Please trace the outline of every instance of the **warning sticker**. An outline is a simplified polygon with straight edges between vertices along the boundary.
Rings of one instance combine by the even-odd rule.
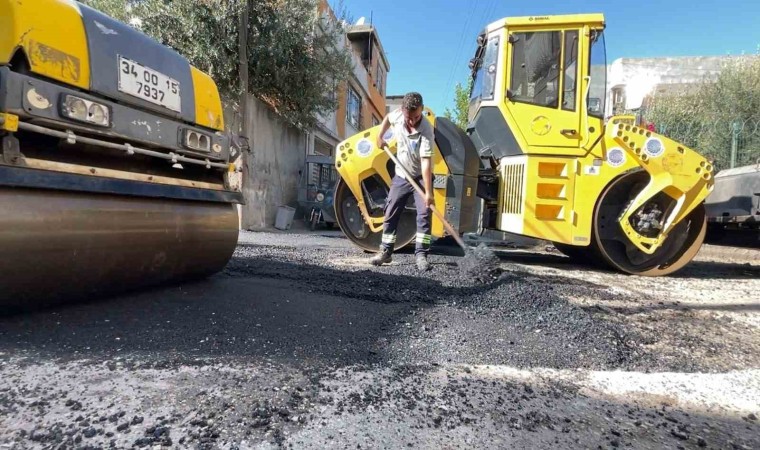
[[[610,149],[607,153],[607,162],[610,166],[615,167],[619,167],[626,163],[626,155],[624,150],[618,147]]]
[[[367,139],[363,139],[358,142],[357,147],[357,152],[359,156],[364,157],[368,157],[372,153],[373,147],[372,143]]]
[[[644,150],[649,156],[654,158],[662,155],[664,151],[664,145],[660,139],[652,137],[647,140],[644,145]]]
[[[587,175],[595,176],[599,175],[601,171],[601,167],[591,165],[589,166],[585,166],[584,169],[584,174]]]

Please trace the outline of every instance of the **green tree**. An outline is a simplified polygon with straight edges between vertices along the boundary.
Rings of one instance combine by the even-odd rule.
[[[658,131],[673,139],[693,148],[714,161],[716,169],[724,169],[730,166],[732,146],[736,147],[736,166],[752,164],[760,157],[760,57],[754,56],[737,58],[728,62],[716,78],[708,79],[684,92],[659,96],[652,99],[644,116],[645,120],[655,123]]]
[[[463,83],[457,83],[454,90],[454,107],[453,111],[447,107],[444,111],[444,117],[445,117],[451,120],[464,131],[468,127],[469,119],[469,106],[470,94],[472,87],[472,82],[471,78],[468,82],[466,87],[461,84]]]
[[[249,2],[248,40],[249,92],[269,105],[288,122],[300,128],[314,126],[316,114],[335,110],[336,96],[326,95],[341,82],[347,80],[352,70],[350,55],[344,44],[344,30],[340,20],[329,22],[318,14],[318,0],[260,0]],[[240,94],[238,65],[239,19],[243,2],[235,0],[142,0],[138,2],[127,2],[123,0],[83,0],[86,4],[126,23],[130,23],[158,41],[176,50],[189,60],[191,64],[209,74],[215,81],[226,104],[236,107]]]

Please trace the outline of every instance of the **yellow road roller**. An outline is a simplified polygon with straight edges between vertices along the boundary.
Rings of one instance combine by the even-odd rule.
[[[600,262],[625,273],[652,276],[667,275],[682,268],[698,253],[706,231],[704,200],[713,188],[713,166],[695,151],[658,133],[637,126],[625,117],[605,117],[606,77],[605,21],[602,13],[506,18],[488,25],[477,37],[477,49],[470,63],[473,86],[469,102],[469,127],[462,131],[449,120],[427,113],[427,119],[434,125],[436,145],[433,158],[435,205],[459,233],[498,230],[550,241],[562,252],[575,259]],[[380,127],[371,128],[338,144],[334,157],[341,178],[335,190],[336,220],[348,238],[365,251],[378,251],[382,232],[383,209],[394,167],[388,156],[374,144]],[[397,249],[406,245],[415,238],[414,206],[410,203],[397,231]],[[445,235],[442,223],[434,218],[432,232],[437,238]],[[392,134],[384,140],[393,143]]]
[[[210,77],[189,64],[181,55],[130,27],[80,3],[67,0],[0,0],[0,255],[0,311],[62,301],[88,299],[102,294],[209,275],[223,268],[231,256],[238,238],[237,204],[243,201],[234,162],[240,153],[224,130],[222,107],[217,87]]]

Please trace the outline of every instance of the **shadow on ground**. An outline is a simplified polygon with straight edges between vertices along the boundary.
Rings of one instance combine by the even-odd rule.
[[[603,292],[605,288],[581,281],[563,281],[561,286],[536,279],[526,280],[520,275],[505,273],[488,283],[469,283],[448,260],[438,261],[430,276],[404,275],[412,272],[404,263],[388,269],[399,273],[387,273],[377,270],[345,270],[256,253],[257,246],[251,246],[236,255],[222,274],[197,282],[0,318],[0,352],[7,356],[107,361],[120,357],[147,360],[159,363],[203,363],[204,358],[265,359],[284,363],[327,366],[369,363],[451,361],[494,364],[511,363],[526,367],[605,367],[627,363],[630,359],[625,342],[629,338],[623,330],[593,319],[588,313],[568,302],[564,296],[576,289]],[[430,334],[425,339],[435,341],[433,333],[452,338],[451,349],[420,346],[420,350],[408,351],[418,332]],[[436,316],[437,325],[430,323],[426,332],[422,318]],[[535,333],[537,328],[546,328],[544,333]],[[398,257],[413,260],[412,254]],[[466,334],[472,341],[460,340]]]
[[[398,253],[399,262],[394,266],[378,268],[351,267],[344,270],[318,262],[347,256],[339,251],[320,250],[319,254],[304,255],[301,250],[242,244],[223,273],[205,280],[86,303],[74,304],[0,319],[0,351],[7,356],[38,356],[43,358],[108,360],[119,357],[159,362],[203,363],[204,358],[264,359],[291,364],[311,364],[325,366],[379,363],[449,362],[475,364],[504,364],[519,367],[536,367],[600,369],[641,367],[642,343],[652,344],[652,336],[641,337],[638,329],[595,308],[584,308],[569,301],[577,297],[639,301],[585,280],[552,275],[532,275],[529,270],[505,272],[485,283],[474,282],[456,268],[457,257],[433,256],[434,270],[424,277],[413,272],[413,255]],[[555,255],[501,252],[504,261],[536,263],[570,271],[575,267],[568,258]],[[680,359],[656,368],[699,370],[700,366]],[[647,355],[647,363],[657,359],[657,355]]]
[[[679,271],[667,276],[678,278],[708,277],[712,279],[729,280],[737,280],[756,279],[760,278],[760,267],[742,263],[706,261],[697,261],[693,260]],[[616,273],[611,270],[596,264],[575,261],[563,255],[520,251],[499,250],[495,252],[501,261],[525,264],[533,264],[563,270],[571,270],[580,269],[603,273]]]

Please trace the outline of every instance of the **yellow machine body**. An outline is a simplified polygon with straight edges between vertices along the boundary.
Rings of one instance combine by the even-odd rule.
[[[0,65],[9,64],[21,51],[25,55],[31,72],[38,75],[86,90],[91,89],[90,53],[81,7],[74,0],[35,0],[19,2],[14,0],[0,0]],[[208,75],[189,65],[192,75],[194,96],[196,108],[193,123],[215,130],[224,130],[223,111],[219,94],[215,83]]]
[[[221,269],[231,256],[237,241],[238,223],[236,205],[243,202],[236,161],[240,154],[224,131],[223,110],[217,86],[209,76],[191,65],[184,57],[138,31],[80,3],[68,0],[0,0],[0,205],[4,205],[0,217],[0,313],[47,303],[87,299],[102,294],[211,274]]]
[[[20,2],[9,0],[1,0],[0,8],[0,64],[9,64],[18,50],[23,49],[33,72],[60,82],[88,90],[90,79],[90,62],[86,36],[79,8],[74,1],[40,1]]]
[[[386,185],[390,185],[392,176],[392,163],[386,153],[375,145],[380,128],[379,124],[340,143],[336,153],[336,169],[351,192],[362,192],[361,181],[372,175],[378,175]],[[383,215],[373,214],[369,205],[360,197],[356,204],[369,229],[375,233],[382,232]],[[450,174],[448,167],[436,144],[433,150],[433,176],[446,177]],[[446,186],[440,186],[434,189],[434,205],[442,211],[446,208]],[[432,235],[436,237],[443,237],[445,233],[443,225],[436,217],[432,217]],[[431,125],[435,125],[435,117],[431,110],[425,110],[425,120],[429,120]],[[390,139],[388,143],[392,154],[396,153],[397,148],[395,139]],[[359,153],[359,147],[369,146],[369,151],[364,150]]]
[[[490,24],[478,37],[478,48],[471,64],[474,86],[471,96],[467,137],[479,155],[477,194],[483,199],[480,229],[493,229],[551,241],[562,251],[572,257],[603,261],[623,272],[647,275],[665,275],[683,267],[700,248],[705,230],[703,202],[713,187],[711,163],[695,151],[654,132],[638,127],[626,116],[607,118],[603,116],[606,91],[606,60],[604,44],[604,17],[600,14],[507,18]],[[379,153],[358,163],[356,158],[343,158],[338,152],[339,172],[359,205],[363,197],[361,181],[378,172],[387,183],[386,159]],[[446,205],[436,205],[448,212],[454,199],[462,201],[465,193],[442,190],[437,198],[446,199]],[[340,144],[338,148],[356,145],[356,136]],[[451,161],[452,155],[444,155],[441,168]],[[376,215],[371,220],[376,228],[382,220]],[[442,227],[435,228],[433,235],[443,235]],[[445,122],[436,120],[436,132]],[[473,176],[470,168],[462,175]],[[341,199],[336,195],[336,209]],[[459,227],[460,232],[473,231]]]

